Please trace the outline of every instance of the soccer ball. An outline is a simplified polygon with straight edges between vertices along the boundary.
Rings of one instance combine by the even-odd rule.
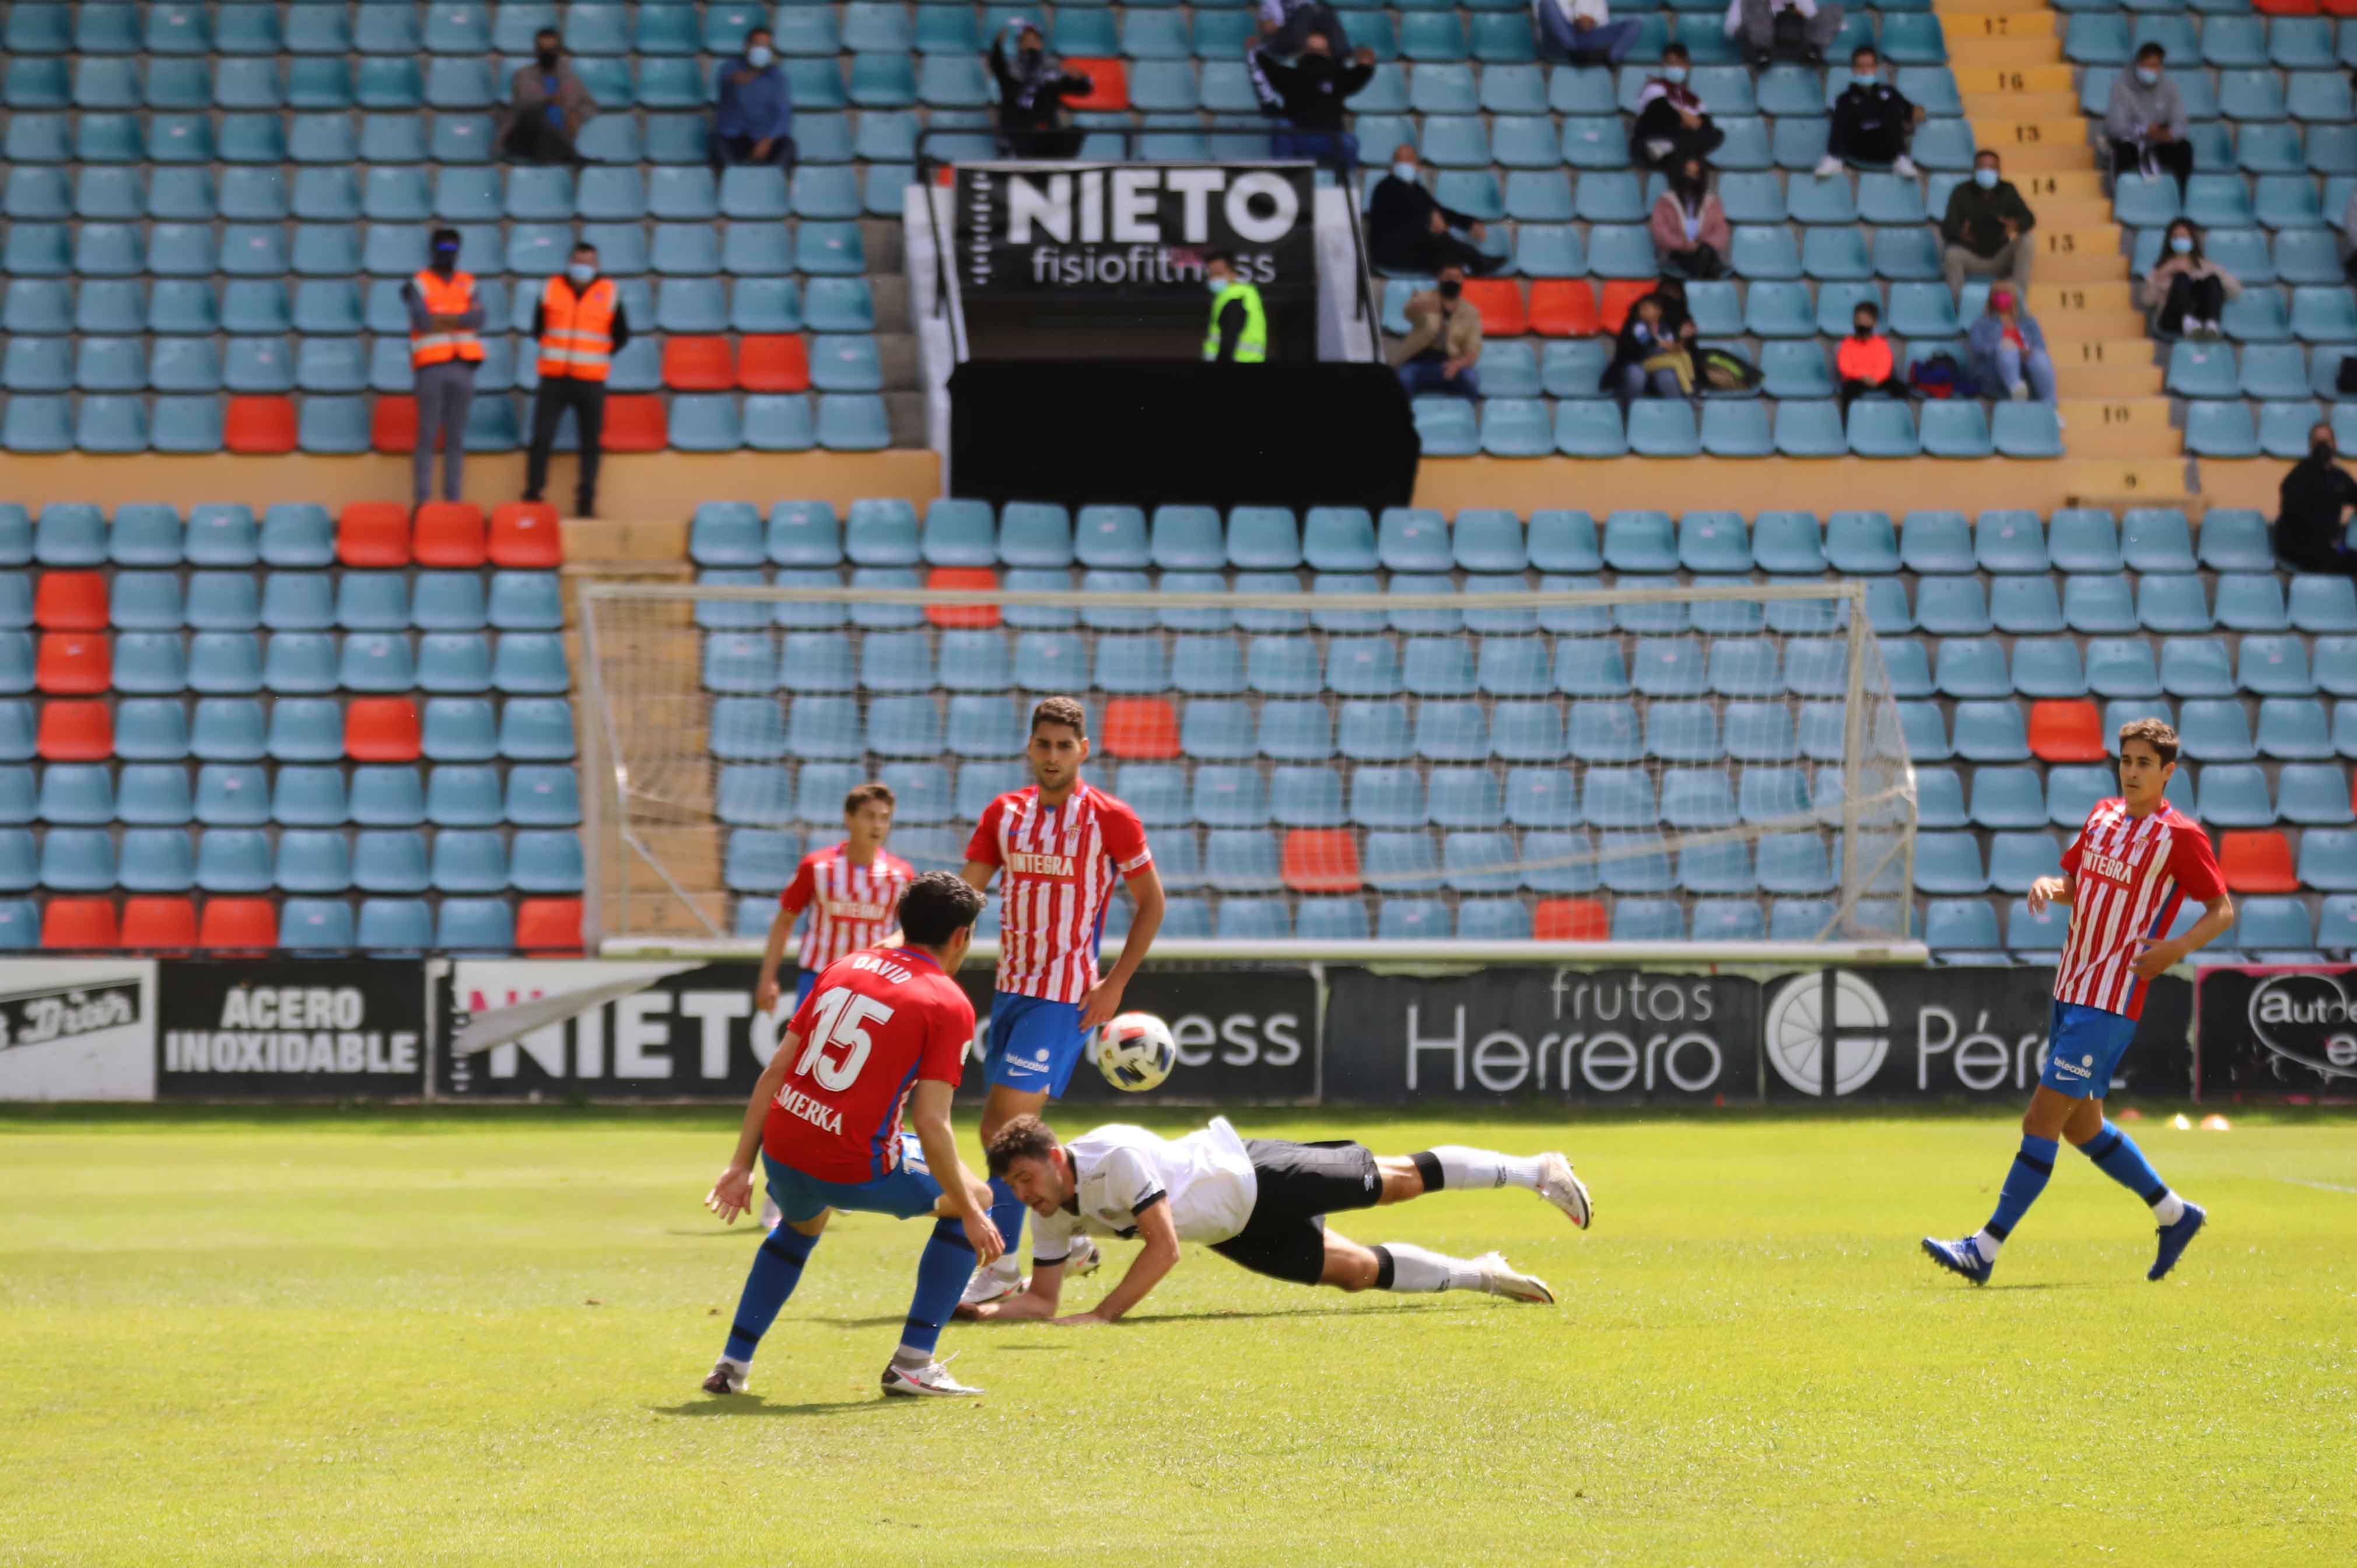
[[[1095,1051],[1096,1064],[1107,1081],[1117,1090],[1135,1093],[1151,1090],[1166,1081],[1177,1062],[1175,1041],[1168,1026],[1158,1017],[1139,1011],[1119,1015],[1100,1030]]]

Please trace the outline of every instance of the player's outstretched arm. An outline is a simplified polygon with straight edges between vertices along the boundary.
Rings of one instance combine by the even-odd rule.
[[[909,1121],[942,1194],[936,1211],[960,1220],[982,1266],[991,1263],[1006,1251],[1004,1241],[987,1212],[987,1188],[973,1179],[959,1157],[949,1114],[955,1086],[942,1079],[919,1079],[909,1101]]]
[[[1170,1205],[1164,1196],[1135,1214],[1137,1237],[1145,1245],[1122,1279],[1092,1310],[1052,1320],[1063,1326],[1114,1323],[1142,1302],[1178,1262],[1180,1249]]]
[[[1084,999],[1080,1022],[1083,1030],[1100,1027],[1118,1015],[1125,985],[1146,956],[1164,917],[1166,899],[1157,869],[1150,862],[1125,880],[1137,908],[1118,961]]]
[[[749,1205],[753,1160],[759,1147],[768,1110],[779,1091],[783,1077],[800,1050],[801,1037],[790,1031],[783,1036],[749,1097],[736,1153],[705,1197],[705,1207],[728,1224]]]
[[[768,1015],[775,1009],[780,994],[779,973],[786,944],[800,913],[781,907],[773,919],[759,970],[754,999],[755,1013]]]

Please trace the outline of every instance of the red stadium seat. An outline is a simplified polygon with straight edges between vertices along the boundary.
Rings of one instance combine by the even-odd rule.
[[[2318,0],[2254,0],[2254,9],[2261,15],[2275,16],[2312,16],[2318,15],[2321,8]]]
[[[2226,831],[2218,838],[2218,859],[2227,887],[2234,893],[2287,894],[2298,892],[2299,886],[2288,841],[2280,831],[2271,830]]]
[[[265,897],[218,897],[208,900],[201,912],[197,943],[201,949],[261,950],[277,946],[277,916],[275,905]]]
[[[192,901],[185,897],[135,897],[126,899],[122,914],[120,945],[129,950],[190,950],[198,944],[198,926],[196,910]]]
[[[1655,284],[1650,280],[1610,280],[1605,284],[1599,302],[1599,325],[1602,331],[1617,334],[1620,330],[1636,301],[1652,292]]]
[[[119,945],[116,915],[112,900],[102,897],[51,897],[43,910],[41,947],[51,950],[113,950]]]
[[[109,626],[108,588],[104,575],[96,571],[50,571],[41,574],[37,585],[35,618],[37,626],[47,630],[103,630]]]
[[[113,755],[111,706],[102,700],[48,702],[41,706],[36,747],[41,758],[50,761],[91,761],[111,759]]]
[[[1167,759],[1180,757],[1178,714],[1168,700],[1158,697],[1110,698],[1105,704],[1101,725],[1104,746],[1111,755],[1125,758]]]
[[[1064,69],[1090,79],[1091,90],[1086,95],[1064,98],[1065,106],[1077,111],[1122,112],[1129,108],[1125,64],[1121,59],[1092,58],[1065,58],[1061,62]]]
[[[516,912],[515,946],[519,950],[546,952],[578,952],[582,947],[583,902],[576,898],[527,898],[521,901]]]
[[[517,501],[500,504],[491,515],[487,555],[493,565],[513,568],[555,568],[563,563],[563,547],[558,515],[554,507],[547,503]]]
[[[996,603],[966,606],[928,606],[925,618],[931,624],[945,628],[996,628],[1001,624],[1001,609]],[[927,587],[943,590],[988,590],[998,585],[995,570],[985,567],[936,567],[928,572]]]
[[[345,711],[345,755],[357,761],[393,762],[416,760],[421,754],[422,739],[420,716],[414,702],[409,697],[352,698]]]
[[[344,566],[371,568],[402,568],[413,561],[409,509],[396,502],[363,501],[346,503],[338,520],[337,559]]]
[[[1282,849],[1281,875],[1286,887],[1303,893],[1348,893],[1357,891],[1363,884],[1356,840],[1348,829],[1297,829],[1287,832]]]
[[[748,392],[796,392],[807,391],[811,385],[806,341],[798,334],[751,335],[740,339],[737,367],[738,384]]]
[[[2093,702],[2083,700],[2042,700],[2032,703],[2028,727],[2028,742],[2034,755],[2049,763],[2090,763],[2105,761],[2109,754],[2103,730],[2100,714]]]
[[[663,380],[666,386],[678,391],[726,391],[736,385],[735,349],[729,338],[716,336],[670,336],[663,341]]]
[[[2323,0],[2321,9],[2326,16],[2342,18],[2357,17],[2357,0]]]
[[[1609,915],[1600,901],[1586,898],[1551,898],[1539,900],[1534,908],[1534,939],[1555,941],[1600,941],[1608,939],[1609,927]]]
[[[418,417],[414,398],[408,395],[384,395],[376,399],[371,411],[371,446],[378,452],[407,454],[414,450],[417,437]]]
[[[653,395],[615,395],[608,396],[601,445],[605,452],[660,452],[668,448],[667,413],[662,400]]]
[[[429,502],[417,510],[414,525],[413,546],[415,563],[423,567],[471,568],[482,565],[486,558],[485,520],[479,508],[470,502]]]
[[[1463,298],[1474,306],[1480,314],[1485,336],[1506,338],[1523,336],[1529,329],[1524,302],[1520,285],[1512,279],[1470,279],[1464,283]]]
[[[270,455],[288,453],[296,449],[298,436],[297,417],[294,402],[285,397],[237,396],[228,399],[224,420],[223,445],[231,453]]]
[[[1548,337],[1582,337],[1594,335],[1598,329],[1598,307],[1591,284],[1583,279],[1548,279],[1534,281],[1527,313],[1531,331]]]
[[[37,659],[36,685],[43,693],[69,695],[93,695],[106,692],[111,686],[111,642],[103,632],[44,632],[40,637]]]

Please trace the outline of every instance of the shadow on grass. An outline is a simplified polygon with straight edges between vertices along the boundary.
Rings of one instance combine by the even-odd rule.
[[[1244,1321],[1265,1319],[1311,1318],[1423,1313],[1441,1309],[1437,1303],[1399,1303],[1368,1306],[1315,1305],[1286,1309],[1257,1310],[1213,1310],[1188,1313],[1152,1313],[1129,1316],[1113,1327],[1175,1323]],[[905,1314],[856,1318],[816,1316],[812,1321],[843,1328],[875,1328],[899,1325],[905,1321]],[[1036,1326],[1025,1319],[1006,1320],[1000,1326],[1013,1327]],[[961,1319],[960,1327],[989,1326],[989,1323]]]
[[[782,1404],[770,1402],[759,1395],[738,1395],[666,1406],[649,1406],[651,1413],[694,1419],[756,1417],[815,1417],[871,1413],[899,1408],[912,1408],[924,1401],[889,1398],[878,1394],[853,1400]]]

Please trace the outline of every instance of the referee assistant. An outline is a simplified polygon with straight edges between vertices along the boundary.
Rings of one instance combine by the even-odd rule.
[[[525,501],[542,500],[552,446],[564,412],[569,407],[576,413],[579,451],[576,516],[594,517],[606,392],[613,356],[627,346],[631,333],[613,280],[599,275],[597,247],[585,242],[575,246],[564,274],[550,278],[534,315],[533,334],[539,343],[537,368],[539,381],[528,455]]]

